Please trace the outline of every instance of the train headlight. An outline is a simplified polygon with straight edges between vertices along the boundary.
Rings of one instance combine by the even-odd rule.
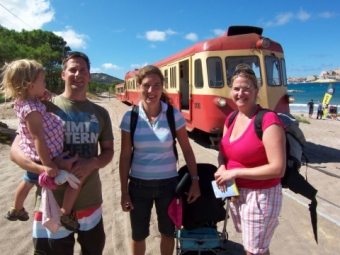
[[[224,107],[226,104],[227,103],[225,98],[217,98],[216,102],[219,107]]]
[[[256,42],[256,47],[257,49],[261,49],[268,48],[270,45],[270,40],[268,38],[264,38],[259,40]]]
[[[294,103],[295,99],[295,97],[291,95],[288,95],[288,102],[291,103],[289,104]]]

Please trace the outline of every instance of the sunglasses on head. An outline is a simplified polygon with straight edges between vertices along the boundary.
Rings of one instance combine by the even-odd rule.
[[[234,71],[233,76],[237,75],[241,73],[245,73],[250,75],[255,76],[255,74],[253,70],[252,69],[248,69],[244,68],[246,69],[238,69]]]

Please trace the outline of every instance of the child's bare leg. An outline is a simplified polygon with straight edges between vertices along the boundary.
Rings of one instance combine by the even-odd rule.
[[[22,181],[17,188],[15,194],[14,200],[14,204],[10,210],[9,210],[5,216],[5,218],[11,221],[15,221],[19,220],[22,221],[26,221],[30,218],[27,212],[24,208],[24,202],[27,197],[29,192],[34,185],[34,184],[26,182],[27,181]]]
[[[81,185],[78,186],[78,189],[73,189],[69,184],[66,188],[64,195],[63,202],[62,206],[61,211],[63,215],[67,215],[71,214],[73,206],[79,194],[81,187]]]
[[[13,205],[15,209],[20,210],[24,207],[24,202],[26,199],[30,191],[34,185],[34,184],[26,182],[27,181],[22,181],[17,188],[15,194],[14,201],[14,205]]]
[[[74,189],[69,184],[66,188],[64,195],[62,208],[61,209],[62,215],[60,219],[62,225],[67,229],[71,231],[77,232],[79,227],[79,223],[78,223],[77,219],[75,219],[71,213],[72,213],[72,209],[75,202],[78,196],[83,182],[82,182],[78,185],[78,189]]]

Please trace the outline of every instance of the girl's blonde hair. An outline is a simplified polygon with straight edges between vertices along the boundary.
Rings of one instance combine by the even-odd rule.
[[[29,85],[35,81],[40,73],[44,71],[43,65],[34,60],[24,59],[19,59],[21,60],[16,60],[8,64],[6,63],[2,69],[1,77],[2,77],[1,87],[4,92],[4,96],[7,98],[15,98],[19,100],[25,100],[27,93],[27,89]]]
[[[135,75],[137,84],[141,85],[143,80],[145,76],[151,74],[155,74],[159,76],[161,80],[162,87],[162,95],[160,99],[161,100],[166,103],[171,104],[172,104],[172,101],[168,95],[164,88],[165,79],[161,71],[158,67],[152,65],[148,65],[146,66],[145,66],[138,71],[138,74]]]

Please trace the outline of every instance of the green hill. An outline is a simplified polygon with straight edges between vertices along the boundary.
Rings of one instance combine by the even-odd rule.
[[[110,85],[115,81],[119,82],[117,83],[122,83],[123,81],[124,80],[102,73],[91,73],[92,81],[95,82],[103,84],[106,84]]]

